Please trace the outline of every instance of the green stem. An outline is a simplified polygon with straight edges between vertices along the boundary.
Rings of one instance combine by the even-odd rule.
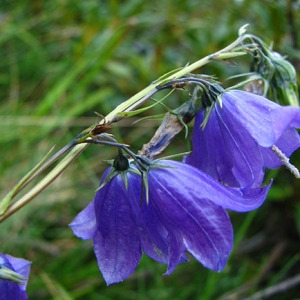
[[[53,148],[52,148],[40,162],[29,172],[15,185],[5,197],[1,200],[0,205],[0,216],[6,211],[8,206],[9,206],[11,200],[15,195],[21,191],[23,187],[27,184],[28,180],[29,182],[35,173],[36,173],[46,160]]]
[[[229,46],[215,53],[197,61],[194,63],[167,77],[160,80],[155,81],[146,88],[141,91],[130,98],[126,101],[117,106],[116,108],[105,117],[107,123],[108,122],[113,121],[117,116],[120,112],[129,111],[134,109],[142,104],[149,99],[149,94],[153,93],[157,90],[157,86],[167,83],[169,81],[177,79],[182,77],[201,67],[210,62],[214,60],[221,60],[239,56],[247,54],[245,52],[238,52],[234,53],[230,52],[225,52],[235,47],[243,40],[239,37],[236,41]]]
[[[119,105],[102,120],[99,123],[99,125],[105,123],[103,122],[110,123],[118,119],[118,114],[125,111],[130,111],[139,106],[149,99],[150,96],[158,91],[157,86],[167,83],[167,82],[184,76],[212,61],[219,60],[228,59],[242,55],[246,53],[242,51],[238,52],[232,52],[243,40],[243,32],[240,31],[239,37],[232,43],[223,49],[205,57],[197,61],[192,64],[182,68],[176,72],[171,72],[161,77],[152,83],[147,87]],[[0,215],[0,223],[21,208],[40,193],[56,179],[80,154],[87,146],[87,144],[81,144],[74,147],[70,153],[48,174],[35,186],[28,192],[15,202],[10,205],[5,212]],[[18,192],[19,185],[17,184],[12,191],[8,193],[4,200],[5,200],[6,206],[10,203],[12,199]],[[44,170],[44,166],[40,167]],[[47,166],[50,165],[46,162]]]
[[[17,211],[29,202],[44,190],[48,186],[67,168],[80,154],[87,146],[86,144],[82,144],[75,146],[72,150],[54,169],[49,173],[37,184],[28,192],[24,195],[17,201],[10,205],[4,214],[0,215],[0,222],[1,222]]]

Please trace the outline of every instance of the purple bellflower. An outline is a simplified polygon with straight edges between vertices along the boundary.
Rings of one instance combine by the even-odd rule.
[[[9,255],[0,253],[0,291],[1,299],[12,300],[24,300],[28,299],[26,292],[26,287],[30,269],[31,262],[21,258],[16,258]]]
[[[264,168],[274,169],[284,164],[297,176],[299,176],[298,170],[288,163],[288,158],[300,145],[300,136],[295,128],[300,128],[300,108],[288,106],[281,106],[261,96],[238,90],[233,90],[219,94],[222,105],[216,102],[203,129],[201,125],[205,119],[205,109],[201,109],[196,116],[192,139],[192,152],[185,158],[185,162],[200,169],[219,181],[231,187],[257,187],[261,185],[264,175]]]
[[[80,213],[76,217],[70,225],[75,235],[83,239],[93,239],[94,249],[100,271],[108,285],[122,281],[134,271],[138,264],[143,252],[154,260],[167,265],[166,275],[172,273],[178,264],[188,261],[185,255],[187,251],[206,267],[218,272],[224,268],[232,248],[233,240],[233,233],[230,220],[225,209],[236,211],[249,211],[258,207],[263,203],[269,187],[244,190],[226,187],[198,169],[181,162],[166,160],[153,161],[147,173],[147,187],[142,185],[143,177],[134,164],[130,164],[129,170],[119,172],[107,182],[112,167],[108,169],[102,178],[100,188],[96,193],[94,200]]]

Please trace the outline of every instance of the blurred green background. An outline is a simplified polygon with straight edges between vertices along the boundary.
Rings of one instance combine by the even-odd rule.
[[[248,0],[181,1],[133,0],[126,1],[64,0],[41,1],[31,0],[1,0],[0,7],[0,145],[1,152],[0,195],[4,196],[14,184],[40,160],[54,144],[58,150],[82,130],[100,120],[94,112],[106,115],[116,106],[145,87],[164,73],[199,59],[227,45],[236,38],[238,28],[247,23],[251,24],[248,31],[259,36],[268,43],[274,42],[274,49],[288,57],[298,70],[300,66],[300,2],[295,0],[286,1]],[[33,261],[28,288],[29,299],[240,299],[263,299],[255,293],[269,287],[276,288],[280,282],[290,279],[300,273],[300,182],[283,168],[269,175],[276,178],[267,201],[258,211],[242,214],[231,213],[235,234],[235,248],[224,271],[220,273],[208,271],[192,258],[190,262],[179,266],[171,276],[163,277],[166,267],[144,256],[133,275],[122,283],[107,288],[98,269],[91,242],[77,239],[67,225],[92,199],[105,165],[103,160],[112,158],[116,151],[108,147],[90,146],[50,187],[20,211],[2,223],[0,228],[1,252]],[[130,119],[115,126],[112,131],[119,140],[128,143],[135,152],[152,137],[158,122],[142,122],[134,125]],[[247,71],[242,64],[233,66],[217,63],[204,67],[201,72],[218,76],[222,81],[230,75]],[[300,297],[299,284],[267,298],[270,299],[295,299]],[[188,143],[181,134],[175,141],[170,153],[185,151]],[[292,162],[300,168],[300,152],[292,157]],[[178,93],[172,99],[177,106],[185,95]],[[160,106],[154,113],[164,112]]]

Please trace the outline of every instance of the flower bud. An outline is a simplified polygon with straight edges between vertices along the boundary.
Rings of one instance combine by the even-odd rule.
[[[127,157],[121,152],[120,152],[118,156],[115,159],[113,163],[113,166],[115,170],[120,171],[126,171],[129,167],[129,162]]]
[[[294,68],[292,64],[288,61],[280,54],[271,50],[268,46],[261,41],[257,39],[258,47],[253,60],[251,67],[251,71],[257,73],[266,86],[264,95],[276,102],[285,105],[299,106],[298,93],[297,83],[296,78],[296,73]]]

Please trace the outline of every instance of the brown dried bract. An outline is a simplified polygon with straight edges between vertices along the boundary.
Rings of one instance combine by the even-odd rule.
[[[92,135],[96,136],[97,135],[104,133],[110,129],[112,128],[110,124],[108,123],[104,123],[102,124],[97,124],[91,131]]]
[[[182,130],[184,126],[179,120],[178,116],[167,112],[162,123],[152,138],[149,143],[143,145],[142,149],[139,151],[139,155],[144,156],[150,159],[152,159],[156,156],[160,154],[171,142],[176,135]]]
[[[185,87],[188,83],[187,79],[186,81],[182,82],[176,82],[172,84],[172,88],[177,89],[184,89]]]
[[[104,123],[100,124],[97,124],[91,131],[92,135],[96,136],[97,135],[104,133],[113,127],[111,127],[111,122],[107,122],[105,121],[105,117],[102,115],[96,112],[95,113],[103,119],[104,119]]]

